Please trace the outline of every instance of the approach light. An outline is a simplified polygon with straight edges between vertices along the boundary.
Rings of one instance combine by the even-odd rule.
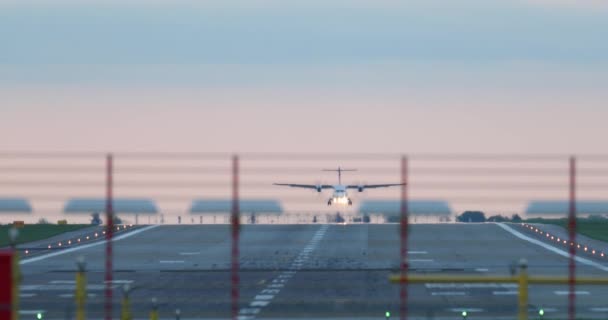
[[[466,319],[467,317],[467,313],[464,309],[461,314],[462,314],[463,319]]]
[[[36,315],[36,318],[39,320],[41,320],[43,317],[42,313],[40,312],[39,311]]]
[[[391,314],[390,311],[386,311],[385,313],[385,317],[386,319],[390,319]]]
[[[544,315],[544,311],[541,307],[541,309],[539,309],[538,313],[541,318],[541,320]]]

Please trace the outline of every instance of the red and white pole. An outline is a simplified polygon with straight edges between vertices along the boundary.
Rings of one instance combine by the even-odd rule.
[[[232,202],[231,221],[232,243],[231,260],[232,258],[231,269],[231,314],[233,320],[237,320],[239,312],[239,280],[240,282],[239,273],[239,235],[240,223],[239,192],[238,188],[239,186],[239,161],[238,156],[234,155],[232,159]]]
[[[575,261],[576,249],[576,185],[576,161],[575,157],[571,157],[569,161],[569,205],[568,226],[569,240],[570,244],[569,253],[569,296],[568,316],[569,320],[575,320],[576,306],[575,307],[576,299],[575,291],[576,281],[576,265]]]
[[[407,308],[408,290],[407,274],[409,267],[407,254],[408,252],[408,222],[409,218],[408,209],[408,194],[407,190],[408,170],[408,164],[407,157],[403,156],[401,160],[401,192],[400,221],[400,267],[402,280],[400,283],[400,320],[407,320],[408,306]]]
[[[113,158],[112,154],[108,154],[106,160],[106,170],[107,168],[106,177],[106,243],[105,278],[105,320],[112,320],[112,294],[113,264],[112,241],[114,228],[113,221]]]

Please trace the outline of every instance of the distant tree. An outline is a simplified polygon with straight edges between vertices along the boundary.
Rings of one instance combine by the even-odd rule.
[[[317,223],[317,217],[315,216],[313,216],[313,223]]]
[[[91,225],[99,225],[103,222],[102,221],[100,218],[100,214],[96,212],[92,214],[91,213],[92,218],[91,221]]]
[[[517,214],[513,214],[511,218],[511,221],[514,222],[522,222],[522,218]]]
[[[363,218],[363,222],[366,223],[370,223],[371,220],[369,215],[364,215]]]
[[[503,222],[508,221],[508,218],[501,215],[495,215],[487,218],[487,221],[490,222]]]
[[[123,223],[122,219],[115,214],[113,216],[113,223],[114,225],[118,225]]]
[[[457,221],[462,222],[485,222],[486,220],[485,215],[483,212],[479,211],[466,211],[457,217]]]
[[[40,218],[37,223],[38,224],[50,224],[50,222],[45,218]]]

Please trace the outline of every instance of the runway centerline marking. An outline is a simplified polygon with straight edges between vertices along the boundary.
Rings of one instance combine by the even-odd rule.
[[[74,247],[69,248],[39,256],[21,260],[20,263],[22,265],[47,259],[53,257],[84,249],[106,244],[106,241],[99,241],[93,243],[81,245]],[[121,240],[141,233],[155,228],[160,226],[158,225],[152,225],[140,229],[134,230],[125,234],[120,235],[112,239],[113,242]]]
[[[289,266],[288,270],[284,271],[268,283],[264,289],[260,291],[260,294],[256,295],[250,303],[248,308],[243,308],[239,310],[238,320],[253,320],[260,311],[265,307],[269,305],[274,298],[291,278],[301,269],[305,262],[309,259],[309,255],[317,248],[317,244],[322,238],[329,227],[329,225],[323,225],[314,235],[313,237],[296,257]]]
[[[501,223],[497,223],[498,226],[520,239],[524,240],[542,247],[546,249],[564,257],[569,258],[569,253],[554,247],[538,240],[528,237],[506,225]],[[601,264],[579,256],[575,256],[574,259],[578,262],[591,266],[603,271],[608,271],[608,267]]]

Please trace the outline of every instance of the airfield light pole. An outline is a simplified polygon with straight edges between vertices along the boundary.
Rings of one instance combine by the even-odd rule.
[[[106,178],[106,248],[105,281],[105,320],[112,320],[112,277],[113,279],[112,270],[113,266],[112,257],[112,241],[114,229],[113,220],[113,158],[112,154],[108,154],[106,160],[107,175]]]
[[[571,156],[569,162],[569,214],[568,229],[570,246],[569,251],[569,292],[568,299],[569,297],[568,316],[569,320],[575,320],[575,302],[576,266],[575,262],[576,248],[575,244],[576,232],[576,160],[574,156]]]
[[[400,320],[406,320],[408,311],[407,304],[408,292],[407,273],[409,268],[407,255],[408,251],[408,195],[407,191],[408,169],[408,160],[404,155],[401,160],[401,184],[402,182],[401,191],[400,222],[400,263],[401,275],[404,280],[400,286]]]
[[[231,257],[232,261],[231,268],[231,312],[233,320],[237,320],[239,311],[239,231],[240,227],[239,212],[240,211],[239,204],[239,194],[238,190],[239,184],[239,160],[237,155],[234,155],[232,159],[232,208],[231,212],[232,240],[232,246]]]

